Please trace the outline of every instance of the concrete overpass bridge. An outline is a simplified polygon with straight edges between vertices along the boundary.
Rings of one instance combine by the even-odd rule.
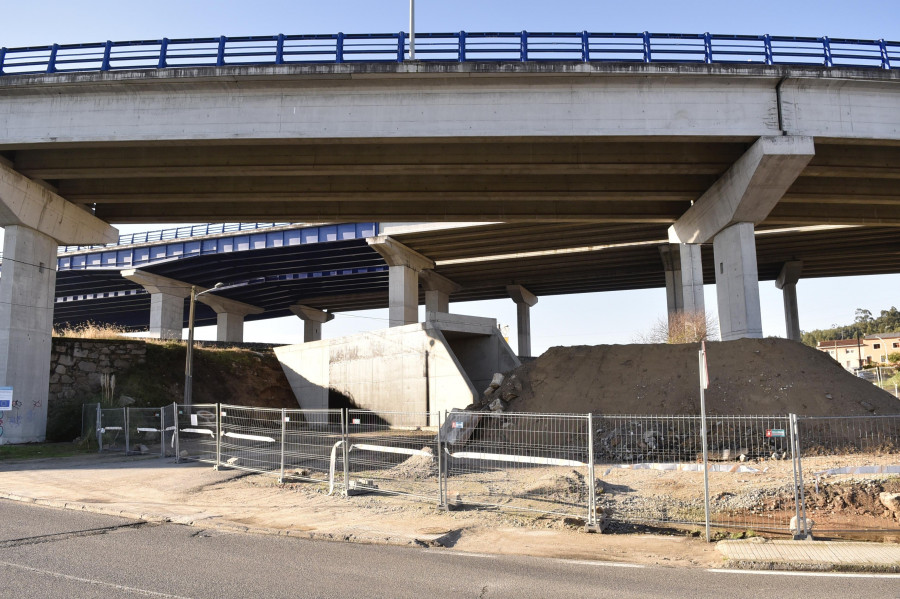
[[[405,222],[413,221],[503,223],[403,240],[383,234],[367,244],[385,260],[392,325],[414,320],[420,276],[437,307],[444,308],[450,293],[486,296],[488,285],[467,293],[467,284],[490,276],[501,261],[510,268],[498,287],[518,300],[524,314],[543,284],[565,290],[547,274],[570,268],[601,289],[615,272],[625,287],[667,283],[672,310],[702,308],[702,279],[716,280],[723,339],[761,335],[757,281],[774,276],[785,291],[789,330],[798,332],[794,287],[799,276],[846,273],[848,252],[873,272],[896,272],[900,215],[900,59],[897,42],[744,36],[673,36],[597,34],[437,34],[425,37],[425,60],[405,61],[405,36],[309,36],[113,43],[5,50],[0,57],[0,224],[6,227],[0,297],[0,373],[19,395],[45,398],[49,348],[57,245],[114,242],[116,234],[108,222],[206,221]],[[515,241],[524,236],[528,254],[480,262],[472,258],[522,254]],[[334,308],[361,307],[367,298],[357,296]],[[640,273],[652,253],[657,274]],[[39,438],[40,432],[22,433],[20,440]],[[537,272],[528,289],[522,278]]]

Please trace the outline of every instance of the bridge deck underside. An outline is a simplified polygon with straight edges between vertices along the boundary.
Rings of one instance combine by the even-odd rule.
[[[338,221],[368,220],[393,221],[579,221],[671,224],[723,174],[755,139],[751,138],[554,138],[416,139],[374,139],[351,141],[305,140],[232,144],[228,142],[133,146],[101,145],[9,150],[1,153],[24,175],[50,183],[65,199],[94,209],[97,216],[115,223],[157,223],[162,218],[183,222],[215,220]],[[816,137],[816,156],[765,221],[769,225],[850,224],[900,226],[900,145],[889,141],[864,143]]]

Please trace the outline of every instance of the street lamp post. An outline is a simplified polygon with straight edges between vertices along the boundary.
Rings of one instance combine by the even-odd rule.
[[[415,60],[415,25],[414,8],[415,0],[410,0],[409,17],[409,60]]]
[[[205,294],[217,289],[221,288],[224,284],[220,282],[215,284],[213,288],[197,293],[196,286],[191,286],[191,291],[189,309],[189,315],[188,338],[186,350],[184,397],[183,403],[190,406],[192,402],[192,365],[194,338],[194,327],[195,305],[196,299]]]

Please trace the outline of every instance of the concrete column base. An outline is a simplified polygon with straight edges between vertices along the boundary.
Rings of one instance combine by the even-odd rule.
[[[0,386],[13,387],[13,410],[1,412],[3,422],[0,444],[38,442],[45,441],[47,419],[57,252],[58,244],[56,240],[27,227],[15,225],[5,227],[2,273],[0,280]]]
[[[761,311],[758,284],[758,274],[753,223],[744,222],[730,226],[717,233],[714,239],[714,253],[720,332],[723,341],[745,338],[762,338]]]

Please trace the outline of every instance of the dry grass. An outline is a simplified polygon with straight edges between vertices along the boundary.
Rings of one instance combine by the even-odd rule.
[[[66,326],[62,328],[54,328],[52,335],[55,337],[78,338],[83,339],[121,339],[126,338],[125,333],[129,332],[125,328],[107,324],[95,323],[90,321],[83,324],[74,326]]]

